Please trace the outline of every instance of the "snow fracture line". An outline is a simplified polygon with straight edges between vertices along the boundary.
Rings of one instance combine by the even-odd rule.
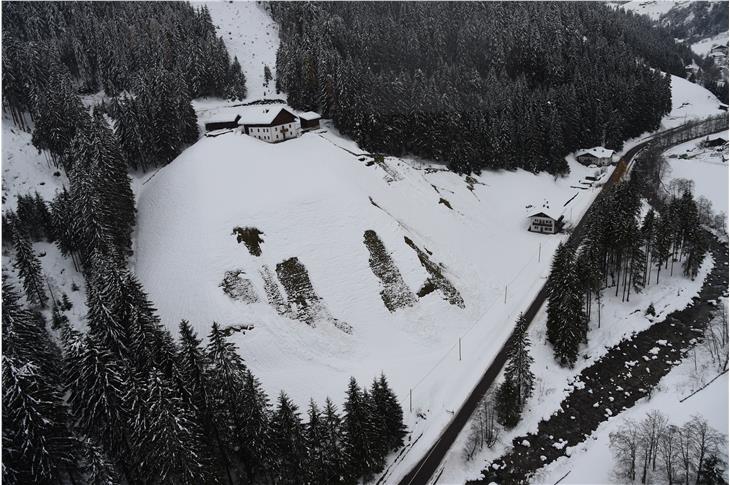
[[[560,478],[560,479],[556,481],[554,485],[558,485],[561,482],[569,475],[571,471],[569,471],[564,475]]]
[[[711,380],[700,388],[693,392],[689,395],[679,400],[680,404],[681,403],[703,390],[713,383],[716,380],[723,375],[729,372],[726,370],[716,376]]]

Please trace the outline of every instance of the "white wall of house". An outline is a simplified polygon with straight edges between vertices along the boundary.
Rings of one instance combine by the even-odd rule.
[[[548,217],[544,217],[532,216],[529,230],[532,232],[545,233],[555,233],[555,221]]]
[[[577,157],[578,161],[585,165],[589,165],[594,164],[597,166],[605,166],[610,165],[613,161],[613,157],[606,157],[600,158],[584,155]]]
[[[297,120],[291,123],[267,127],[249,127],[249,135],[266,142],[272,143],[298,137],[301,133],[301,129]]]

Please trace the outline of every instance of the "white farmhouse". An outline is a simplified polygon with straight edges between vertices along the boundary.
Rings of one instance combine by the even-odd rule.
[[[588,149],[582,149],[576,152],[575,157],[577,161],[584,165],[589,166],[591,165],[602,166],[610,165],[613,161],[614,151],[601,146]]]
[[[546,207],[536,209],[528,216],[530,223],[528,230],[532,232],[554,234],[559,232],[562,227],[564,216]]]
[[[286,108],[281,105],[251,105],[242,109],[238,123],[242,128],[243,133],[259,139],[266,142],[273,143],[282,141],[300,136],[301,130],[298,117]]]

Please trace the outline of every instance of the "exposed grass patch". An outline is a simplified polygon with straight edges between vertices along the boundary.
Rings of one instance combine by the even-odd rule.
[[[353,333],[350,325],[331,316],[323,302],[316,292],[312,284],[306,268],[295,256],[277,264],[276,272],[280,281],[286,292],[290,314],[295,318],[315,328],[317,320],[327,320],[341,330],[347,333]]]
[[[431,279],[427,279],[417,293],[418,298],[422,298],[431,293],[437,289],[435,285],[433,283]]]
[[[255,303],[259,300],[254,288],[250,280],[244,277],[245,273],[243,270],[234,270],[225,272],[223,280],[219,285],[228,296],[237,301],[240,301],[244,303]]]
[[[260,236],[265,233],[254,227],[234,227],[232,234],[236,236],[238,243],[244,243],[251,255],[256,256],[260,256],[262,253],[260,244],[264,242]]]
[[[453,210],[453,208],[448,200],[444,199],[445,198],[440,198],[438,203],[444,205],[451,210]]]
[[[277,313],[283,316],[290,316],[290,313],[288,305],[281,292],[275,275],[268,266],[265,265],[261,267],[260,273],[264,282],[264,288],[269,304],[275,309]]]
[[[452,304],[461,308],[465,307],[464,300],[458,291],[453,285],[443,274],[441,267],[432,261],[427,253],[422,250],[408,237],[404,236],[405,243],[412,248],[416,253],[422,265],[430,275],[419,292],[419,296],[424,296],[434,291],[430,289],[431,286],[441,291],[447,301]]]
[[[380,280],[382,287],[380,294],[383,301],[387,309],[392,312],[399,308],[411,306],[415,303],[415,297],[406,284],[403,279],[398,268],[388,253],[384,245],[374,230],[367,230],[364,234],[364,243],[368,249],[370,254],[369,262],[371,270]]]

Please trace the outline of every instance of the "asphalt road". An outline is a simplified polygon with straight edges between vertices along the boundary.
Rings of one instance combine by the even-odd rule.
[[[403,485],[426,485],[437,470],[444,457],[468,421],[481,399],[499,374],[507,359],[507,344],[508,340],[500,350],[475,387],[439,438],[421,459],[399,483]],[[660,133],[641,143],[627,151],[621,159],[601,190],[605,190],[619,180],[635,155],[648,144]],[[538,311],[547,299],[548,291],[544,284],[535,298],[523,314],[530,325]],[[582,238],[592,206],[591,205],[574,229],[566,244],[576,247]]]

